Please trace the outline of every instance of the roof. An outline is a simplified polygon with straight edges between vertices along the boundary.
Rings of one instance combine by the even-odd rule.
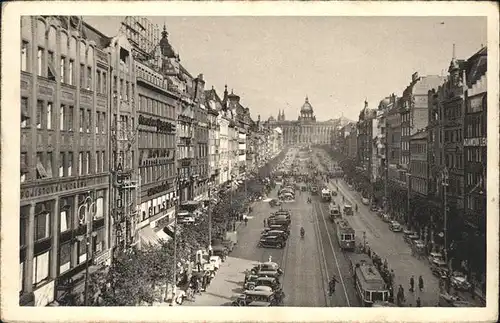
[[[422,130],[418,132],[411,136],[410,140],[413,140],[426,139],[428,135],[428,132],[424,130]]]
[[[477,81],[481,76],[486,74],[487,68],[487,47],[482,47],[478,52],[471,56],[468,60],[465,68],[466,70],[467,84],[469,87],[473,84],[477,82]]]
[[[313,109],[310,103],[309,102],[308,98],[306,95],[305,101],[300,110],[302,112],[313,112]]]
[[[358,275],[358,279],[366,291],[367,290],[386,290],[384,281],[375,266],[371,264],[366,264],[358,266],[360,267],[355,269]]]

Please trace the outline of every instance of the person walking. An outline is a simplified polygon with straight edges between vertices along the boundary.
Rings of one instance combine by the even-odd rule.
[[[421,300],[419,296],[416,301],[416,307],[421,307]]]
[[[245,214],[244,218],[245,226],[247,226],[248,222],[248,218]]]
[[[266,221],[265,217],[263,221],[264,227],[266,227]]]
[[[410,279],[410,287],[409,291],[412,292],[414,292],[414,276],[412,275]]]
[[[329,283],[329,296],[332,296],[334,294],[335,290],[336,283],[338,282],[335,276],[333,276]]]
[[[424,282],[422,277],[420,274],[419,279],[419,291],[421,292],[423,290],[424,286]]]

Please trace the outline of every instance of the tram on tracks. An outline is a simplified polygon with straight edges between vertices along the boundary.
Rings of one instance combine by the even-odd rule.
[[[354,253],[350,255],[351,268],[351,272],[353,276],[356,292],[363,305],[369,307],[375,304],[388,302],[390,293],[382,277],[375,266],[374,266],[370,257],[363,253]]]
[[[342,250],[348,250],[353,251],[355,248],[355,231],[350,225],[347,220],[343,219],[338,219],[335,221],[336,233],[337,239]]]

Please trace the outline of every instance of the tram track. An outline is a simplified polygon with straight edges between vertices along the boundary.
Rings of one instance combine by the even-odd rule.
[[[324,228],[329,246],[332,254],[335,266],[331,265],[334,267],[334,271],[338,273],[339,281],[342,286],[343,294],[345,297],[346,306],[351,307],[352,302],[347,292],[346,281],[348,280],[344,276],[347,272],[344,270],[345,266],[341,266],[339,259],[346,260],[343,253],[341,258],[337,253],[335,249],[331,234],[327,224],[322,206],[319,201],[314,201],[316,211],[317,217],[318,222],[321,221],[324,225]],[[318,224],[318,230],[319,229],[319,222]],[[321,217],[321,220],[318,218]],[[328,281],[330,280],[328,277]]]

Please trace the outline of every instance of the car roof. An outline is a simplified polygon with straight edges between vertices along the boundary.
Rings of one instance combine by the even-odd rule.
[[[264,280],[269,281],[273,281],[276,279],[273,277],[260,277],[256,279],[259,280]]]
[[[272,291],[264,290],[256,290],[258,291],[252,290],[246,290],[245,289],[244,294],[249,295],[259,295],[270,296],[274,293]]]

